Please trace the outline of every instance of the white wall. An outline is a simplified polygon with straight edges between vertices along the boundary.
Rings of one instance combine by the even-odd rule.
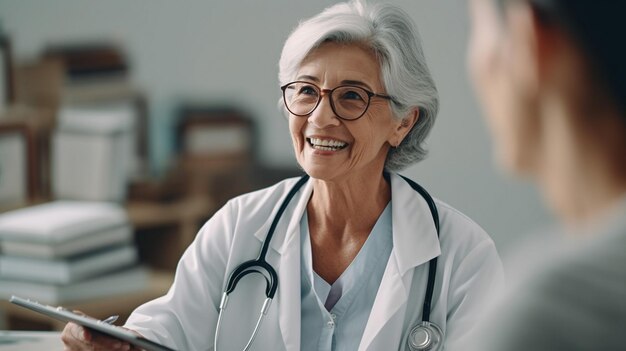
[[[261,133],[261,156],[264,162],[276,165],[294,165],[294,161],[285,121],[276,108],[279,95],[277,80],[277,62],[283,42],[300,19],[312,16],[336,1],[252,0],[215,1],[127,0],[89,1],[79,0],[0,0],[0,21],[12,37],[14,53],[18,59],[27,59],[38,54],[46,43],[100,39],[115,39],[124,46],[131,59],[133,81],[148,93],[152,115],[152,158],[157,168],[164,167],[171,148],[171,114],[177,102],[189,98],[240,103],[258,119]],[[468,27],[466,0],[393,0],[414,17],[422,36],[424,49],[441,96],[441,110],[433,131],[428,140],[430,155],[428,159],[404,172],[427,187],[433,194],[463,211],[483,226],[503,250],[512,245],[518,236],[545,224],[549,219],[534,188],[520,182],[507,180],[495,171],[491,159],[490,142],[472,94],[465,70],[464,54]]]

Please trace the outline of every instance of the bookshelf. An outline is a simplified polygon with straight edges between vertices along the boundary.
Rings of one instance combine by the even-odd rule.
[[[180,256],[195,236],[202,223],[211,216],[215,209],[215,203],[209,193],[196,194],[186,191],[185,180],[178,176],[176,185],[168,179],[150,179],[147,170],[148,121],[147,96],[131,83],[123,54],[113,45],[102,45],[94,47],[63,47],[47,51],[37,60],[15,63],[9,70],[12,75],[8,85],[6,104],[0,111],[0,129],[7,142],[19,146],[19,151],[0,161],[9,167],[17,159],[24,168],[18,176],[11,175],[20,181],[7,183],[6,201],[0,202],[0,213],[54,200],[52,174],[54,170],[53,137],[60,126],[67,107],[105,111],[121,111],[133,117],[129,152],[131,164],[137,166],[126,172],[129,195],[117,201],[124,205],[133,233],[133,239],[142,265],[150,269],[147,285],[141,291],[85,300],[63,302],[65,308],[80,310],[99,319],[114,314],[119,315],[121,324],[135,308],[145,302],[165,294],[173,281],[175,266]],[[60,330],[64,325],[13,305],[0,298],[0,329],[23,330]],[[106,60],[93,59],[91,53]],[[21,188],[19,192],[13,191],[16,184]],[[12,140],[20,139],[19,144]]]

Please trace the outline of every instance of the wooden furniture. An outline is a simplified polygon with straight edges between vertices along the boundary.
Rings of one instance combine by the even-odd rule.
[[[83,80],[73,74],[78,72],[84,78],[84,69],[79,72],[73,69],[79,67],[66,60],[60,60],[57,54],[51,55],[49,50],[40,61],[18,65],[13,68],[15,89],[11,90],[11,105],[0,111],[0,125],[18,123],[31,131],[36,141],[33,154],[28,161],[32,163],[34,186],[25,202],[0,205],[0,212],[49,201],[53,198],[50,189],[50,136],[57,124],[59,109],[66,105],[88,105],[127,99],[136,105],[138,114],[137,129],[137,161],[140,169],[131,180],[134,182],[150,176],[140,171],[147,166],[147,123],[146,96],[133,89],[125,68],[111,76]],[[134,232],[141,264],[155,270],[145,291],[100,299],[67,303],[63,307],[79,310],[99,319],[115,314],[121,315],[118,323],[122,323],[137,306],[166,293],[173,280],[174,270],[181,255],[194,238],[199,228],[214,212],[220,203],[213,194],[190,190],[193,179],[183,174],[168,182],[156,181],[143,187],[137,196],[131,191],[125,204]],[[5,300],[0,300],[0,318],[8,321],[1,326],[11,329],[38,330],[61,329],[63,324],[14,305]],[[187,131],[200,131],[197,127],[191,126]],[[155,196],[152,185],[160,189]],[[221,191],[235,189],[233,184]],[[237,122],[234,126],[239,127],[241,123]],[[199,165],[193,162],[190,167]],[[244,131],[249,125],[246,121]]]
[[[173,271],[181,255],[195,237],[199,228],[215,211],[215,206],[212,200],[205,196],[196,196],[190,195],[170,202],[135,201],[127,203],[128,215],[136,233],[136,239],[141,261],[155,268]]]
[[[119,321],[122,323],[126,320],[134,308],[150,300],[165,294],[169,288],[173,280],[173,273],[153,271],[150,277],[150,282],[144,291],[127,294],[111,296],[106,299],[87,300],[63,304],[64,307],[71,310],[77,310],[99,319],[105,318],[111,315],[119,315]],[[62,330],[65,323],[58,321],[13,304],[5,300],[0,300],[0,307],[4,312],[5,317],[11,329],[18,330]]]
[[[27,149],[27,157],[24,161],[27,166],[28,172],[28,176],[25,180],[28,184],[28,194],[21,202],[17,202],[10,204],[5,203],[0,205],[0,212],[5,209],[13,207],[20,207],[29,204],[38,203],[43,201],[49,197],[49,136],[54,124],[54,115],[51,111],[47,110],[29,108],[24,106],[14,106],[0,114],[0,131],[14,130],[15,131],[20,130],[25,137]]]

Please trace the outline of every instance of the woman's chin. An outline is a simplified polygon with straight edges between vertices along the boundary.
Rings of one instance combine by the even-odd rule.
[[[334,172],[330,169],[327,167],[314,167],[308,166],[310,167],[303,167],[304,171],[312,178],[320,180],[330,180],[334,178],[335,175],[336,177],[336,172]]]

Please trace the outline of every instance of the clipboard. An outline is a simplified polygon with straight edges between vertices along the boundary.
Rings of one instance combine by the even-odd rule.
[[[51,306],[42,304],[38,302],[22,298],[13,295],[9,300],[9,302],[64,322],[73,322],[87,328],[114,338],[128,342],[133,345],[144,349],[147,351],[177,351],[175,350],[137,335],[120,327],[112,325],[94,318],[77,314],[62,307]]]

